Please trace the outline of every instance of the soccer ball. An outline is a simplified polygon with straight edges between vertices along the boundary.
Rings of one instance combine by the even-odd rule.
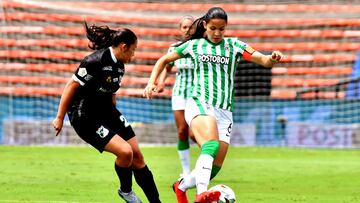
[[[209,189],[210,190],[220,191],[221,194],[219,200],[216,202],[211,202],[214,203],[235,203],[236,199],[234,191],[229,187],[223,184],[219,184],[214,186]]]

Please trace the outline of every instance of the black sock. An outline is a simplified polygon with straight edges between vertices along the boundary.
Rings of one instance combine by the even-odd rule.
[[[142,189],[145,194],[147,198],[150,203],[161,203],[160,199],[159,198],[159,194],[151,172],[146,165],[144,168],[140,169],[134,169],[134,176],[137,183]]]
[[[126,192],[127,193],[131,191],[132,189],[132,168],[130,167],[125,168],[123,167],[117,166],[115,162],[115,170],[119,178],[120,182],[120,188],[122,192]]]

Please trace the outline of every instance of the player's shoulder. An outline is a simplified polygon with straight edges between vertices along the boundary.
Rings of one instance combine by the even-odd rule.
[[[240,42],[241,42],[238,38],[234,37],[226,37],[224,38],[225,42],[231,43]]]
[[[176,42],[171,44],[170,47],[175,48],[173,47],[177,47],[184,43],[183,41],[178,41]]]
[[[106,54],[110,54],[110,53],[109,49],[105,48],[103,49],[97,50],[90,54],[85,57],[82,62],[88,64],[96,64],[101,63],[101,62],[106,55]],[[109,53],[106,52],[108,51]]]
[[[226,37],[228,38],[224,38],[225,42],[225,44],[229,44],[233,46],[237,46],[235,47],[242,46],[240,47],[244,46],[248,46],[246,45],[248,44],[235,37]]]

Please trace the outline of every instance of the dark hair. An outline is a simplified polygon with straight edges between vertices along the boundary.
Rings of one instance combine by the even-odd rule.
[[[203,22],[204,20],[207,24],[211,19],[222,19],[226,21],[227,24],[228,20],[227,14],[222,8],[218,7],[213,7],[209,9],[205,15],[200,18],[196,19],[191,26],[195,28],[195,32],[192,34],[190,36],[189,40],[203,38],[205,31],[206,31],[204,27],[203,26]]]
[[[133,44],[137,41],[137,37],[135,33],[129,29],[125,28],[117,30],[110,29],[108,26],[99,26],[93,25],[89,27],[86,22],[84,22],[86,33],[87,38],[92,42],[88,45],[90,49],[97,50],[104,48],[106,48],[112,46],[117,46],[121,43],[125,43],[128,47],[129,46]]]

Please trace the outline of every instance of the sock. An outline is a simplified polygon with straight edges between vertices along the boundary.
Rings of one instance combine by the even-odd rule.
[[[212,168],[214,158],[208,154],[201,154],[198,159],[196,163],[195,169],[196,177],[195,175],[196,182],[197,194],[200,194],[206,191],[207,191],[210,179]]]
[[[178,187],[180,190],[185,191],[188,189],[192,188],[196,186],[196,172],[197,171],[193,170],[188,175],[184,176],[183,180],[180,183]]]
[[[195,169],[196,177],[195,175],[196,181],[197,194],[200,194],[206,191],[207,191],[210,179],[210,177],[212,169],[213,162],[219,150],[219,142],[216,140],[211,140],[202,144],[201,149],[201,153],[196,163]]]
[[[178,150],[178,152],[182,168],[183,174],[184,175],[186,175],[190,173],[190,153],[189,149],[184,149],[186,150]]]
[[[134,176],[137,183],[142,189],[145,194],[147,198],[150,203],[161,203],[160,199],[159,198],[159,194],[152,174],[150,170],[148,168],[146,164],[145,167],[144,167],[140,169],[134,169]]]
[[[120,187],[121,191],[127,193],[131,191],[132,189],[132,171],[131,167],[124,168],[124,167],[117,166],[115,162],[115,170],[119,178],[120,183]]]
[[[221,168],[221,166],[213,165],[211,173],[210,180],[211,180],[217,175]]]

